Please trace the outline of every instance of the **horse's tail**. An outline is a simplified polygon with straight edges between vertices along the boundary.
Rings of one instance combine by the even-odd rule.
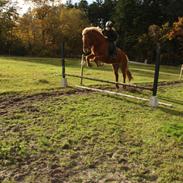
[[[128,64],[129,60],[128,56],[125,54],[127,61],[127,66],[126,73],[129,81],[130,81],[134,78],[133,77],[131,73],[128,68]]]

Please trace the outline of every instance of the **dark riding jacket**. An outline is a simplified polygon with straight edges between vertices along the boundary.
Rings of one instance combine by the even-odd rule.
[[[108,29],[104,29],[102,32],[105,37],[107,37],[107,40],[111,42],[115,42],[117,40],[118,36],[117,32],[115,30],[111,29],[107,30]]]
[[[108,30],[106,29],[105,28],[102,32],[103,34],[109,42],[109,52],[108,50],[109,56],[113,56],[116,55],[116,43],[118,36],[117,32],[113,29],[112,28]]]

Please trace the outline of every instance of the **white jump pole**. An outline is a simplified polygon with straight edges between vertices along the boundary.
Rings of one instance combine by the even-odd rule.
[[[101,93],[106,94],[112,95],[116,95],[129,98],[135,99],[143,101],[148,101],[150,100],[145,98],[139,97],[138,97],[131,95],[120,93],[106,90],[93,88],[90,87],[80,86],[77,85],[76,88],[82,89],[84,90],[88,90]],[[163,102],[159,102],[160,105],[169,106],[167,107],[172,107],[172,104],[164,103]]]

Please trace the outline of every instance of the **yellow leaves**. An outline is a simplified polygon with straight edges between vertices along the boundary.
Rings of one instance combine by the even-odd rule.
[[[178,20],[179,21],[174,22],[171,30],[167,35],[167,36],[169,39],[170,40],[174,39],[176,36],[182,37],[183,39],[183,17],[179,17]]]
[[[183,17],[179,17],[177,22],[175,22],[173,23],[173,27],[176,29],[180,27],[183,27]]]
[[[60,15],[61,25],[61,32],[66,35],[70,35],[72,36],[79,33],[81,34],[82,29],[86,26],[88,25],[87,19],[81,11],[81,10],[74,8],[69,9],[67,8],[63,8],[61,11]]]
[[[169,23],[168,22],[164,24],[161,26],[162,27],[155,25],[153,25],[149,26],[148,33],[149,36],[155,40],[158,40],[162,42],[163,41],[167,40],[169,31],[170,29]]]
[[[17,25],[17,30],[16,28],[15,33],[27,49],[33,49],[40,53],[44,49],[46,53],[55,54],[59,53],[60,46],[60,42],[64,40],[66,41],[66,49],[74,53],[74,51],[78,53],[81,49],[82,45],[81,40],[81,33],[84,27],[88,26],[87,18],[84,13],[80,9],[72,8],[67,8],[62,6],[53,7],[46,5],[39,7],[35,8],[23,16],[19,18]]]

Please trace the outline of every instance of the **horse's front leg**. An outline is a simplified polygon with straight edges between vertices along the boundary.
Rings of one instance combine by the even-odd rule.
[[[119,64],[118,63],[114,63],[112,64],[114,73],[115,74],[116,88],[119,89],[118,80],[119,76],[118,72],[119,68]],[[93,60],[94,61],[96,62],[100,60],[104,62],[105,63],[109,63],[107,62],[106,61],[106,57],[104,56],[95,56]]]
[[[106,58],[107,57],[102,56],[94,55],[93,59],[91,61],[96,63],[97,66],[100,66],[101,60],[103,63]]]
[[[89,54],[91,55],[87,55],[86,58],[86,62],[88,67],[91,67],[92,66],[90,62],[90,60],[92,60],[93,59],[95,55],[93,54]]]

